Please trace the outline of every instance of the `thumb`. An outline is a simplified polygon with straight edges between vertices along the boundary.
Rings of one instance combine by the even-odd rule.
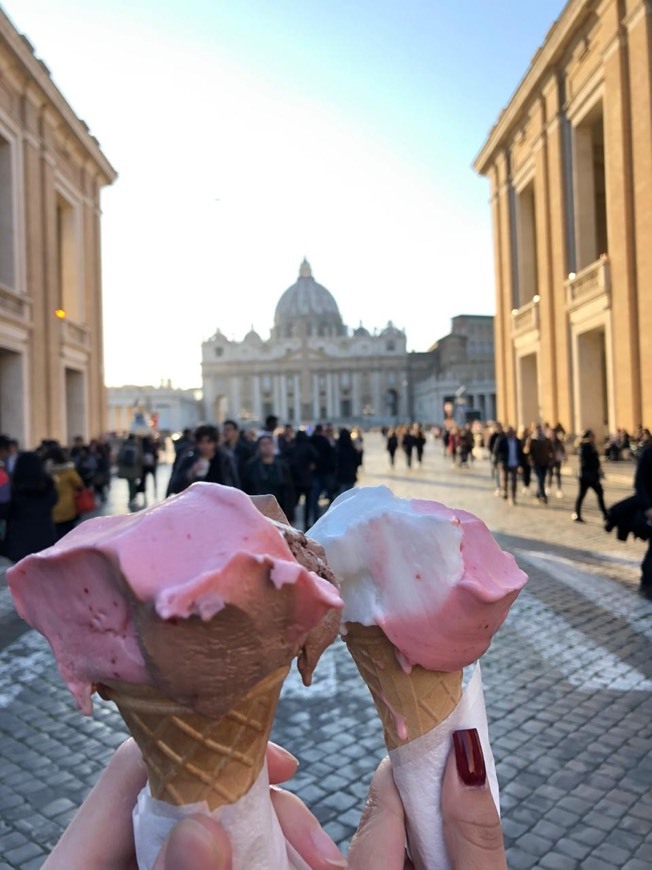
[[[506,870],[507,866],[500,819],[487,783],[485,765],[477,729],[464,730],[453,733],[453,749],[449,756],[444,775],[442,790],[442,808],[445,841],[453,870]]]
[[[381,867],[391,870],[403,870],[405,863],[405,823],[403,806],[394,782],[392,768],[389,758],[385,758],[380,764],[372,780],[367,799],[360,823],[351,843],[348,853],[348,865],[351,870],[364,870]]]
[[[153,870],[232,870],[232,852],[230,842],[224,828],[215,820],[205,816],[188,816],[180,821],[172,830],[156,860]]]

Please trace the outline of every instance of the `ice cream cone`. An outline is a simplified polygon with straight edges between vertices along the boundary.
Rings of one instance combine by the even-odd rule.
[[[346,623],[344,639],[355,661],[359,671],[370,691],[383,726],[386,746],[390,750],[410,742],[430,731],[447,718],[459,702],[462,692],[462,671],[446,672],[431,671],[416,665],[409,674],[403,670],[396,657],[396,649],[378,625],[365,626],[355,622]]]
[[[223,805],[233,803],[249,791],[260,773],[282,685],[290,665],[278,669],[254,686],[235,706],[219,719],[210,719],[171,699],[152,687],[118,682],[98,688],[103,698],[115,701],[130,732],[140,747],[146,767],[152,796],[167,803],[178,805],[206,801],[211,811]]]

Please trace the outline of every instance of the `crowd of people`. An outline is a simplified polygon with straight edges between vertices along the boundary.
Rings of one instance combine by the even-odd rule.
[[[383,429],[383,434],[386,440],[386,448],[389,455],[390,465],[395,467],[395,456],[399,447],[404,456],[407,467],[411,468],[413,464],[413,459],[415,455],[418,466],[422,465],[426,441],[426,436],[422,424],[417,422]]]
[[[364,453],[363,435],[359,430],[319,423],[310,429],[295,429],[290,423],[281,428],[277,417],[270,414],[261,430],[241,427],[235,420],[226,420],[221,427],[208,424],[185,430],[174,443],[174,458],[166,495],[178,493],[199,480],[234,486],[251,495],[273,494],[290,522],[307,530],[319,517],[323,505],[356,484]],[[75,438],[69,447],[47,438],[34,451],[22,451],[16,440],[0,434],[0,553],[13,561],[52,545],[75,526],[84,513],[106,500],[113,473],[127,482],[130,510],[147,505],[148,479],[152,480],[154,496],[158,496],[157,471],[165,441],[154,435],[130,434],[122,440]],[[461,426],[433,427],[432,434],[454,465],[467,469],[478,455],[488,457],[496,495],[515,506],[520,495],[532,496],[545,505],[554,492],[557,498],[564,497],[562,467],[567,460],[568,438],[562,425],[535,424],[520,429],[494,424],[471,423]],[[572,447],[578,456],[577,489],[571,519],[582,524],[586,495],[592,490],[608,532],[615,528],[622,541],[630,534],[648,541],[652,530],[652,437],[648,429],[639,426],[632,437],[623,428],[599,446],[593,431],[587,429]],[[390,466],[395,467],[397,453],[403,456],[406,468],[422,465],[428,437],[421,423],[409,423],[382,430]],[[621,461],[629,454],[638,461],[635,496],[609,508],[605,505],[602,460]],[[652,554],[649,550],[642,567],[642,588],[647,597],[652,597]]]
[[[52,545],[75,526],[80,516],[80,494],[89,494],[92,502],[97,499],[104,502],[111,478],[110,445],[99,439],[86,444],[82,438],[76,437],[68,449],[55,440],[45,439],[34,451],[21,451],[18,441],[0,434],[0,553],[15,562],[27,555]]]
[[[330,423],[318,424],[309,432],[302,429],[296,430],[290,423],[279,429],[277,416],[269,415],[261,431],[242,429],[235,420],[226,420],[221,431],[214,425],[203,425],[192,431],[186,428],[175,444],[175,458],[167,491],[168,495],[180,492],[196,481],[202,480],[237,487],[250,495],[273,494],[290,522],[298,523],[300,513],[303,528],[307,529],[318,519],[321,500],[325,498],[328,504],[339,494],[354,487],[363,458],[363,440],[361,432],[342,427],[336,432]]]

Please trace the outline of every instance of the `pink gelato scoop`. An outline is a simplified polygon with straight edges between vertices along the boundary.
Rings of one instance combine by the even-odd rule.
[[[216,715],[229,708],[231,694],[245,691],[265,675],[297,655],[305,639],[329,611],[343,606],[336,587],[298,563],[277,525],[261,514],[243,492],[216,484],[196,483],[184,492],[137,514],[89,519],[49,549],[25,558],[6,573],[18,614],[49,639],[63,677],[84,713],[90,713],[93,686],[115,680],[156,686],[201,711]],[[209,658],[218,647],[223,653],[222,661]]]
[[[340,582],[344,606],[341,621],[380,626],[397,651],[397,655],[405,670],[416,664],[430,670],[455,671],[475,661],[486,651],[527,578],[512,555],[501,550],[483,522],[471,514],[431,501],[397,499],[386,486],[353,489],[341,495],[307,534],[323,546],[331,569]]]

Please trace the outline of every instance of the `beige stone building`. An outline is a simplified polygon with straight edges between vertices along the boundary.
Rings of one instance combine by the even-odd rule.
[[[537,419],[558,422],[576,433],[589,426],[601,436],[619,426],[652,425],[652,127],[652,4],[647,0],[570,0],[553,26],[476,159],[475,169],[490,180],[497,298],[495,331],[498,414],[502,420],[522,424]]]
[[[278,416],[281,423],[289,422],[297,426],[329,421],[337,425],[388,426],[416,419],[426,423],[443,422],[443,407],[449,393],[464,384],[468,394],[464,402],[491,417],[495,402],[491,317],[462,315],[453,319],[453,332],[424,353],[408,352],[405,332],[389,322],[384,328],[369,330],[361,324],[353,330],[344,325],[337,303],[331,292],[315,281],[309,263],[303,260],[297,281],[282,294],[276,307],[273,327],[267,341],[251,329],[241,342],[228,339],[219,329],[202,346],[202,380],[206,419],[220,423],[230,416],[246,425],[260,425],[270,413]]]
[[[412,378],[414,418],[425,423],[441,424],[451,418],[460,424],[474,419],[495,421],[496,405],[494,362],[494,317],[484,315],[458,315],[452,319],[451,332],[437,341],[427,352],[410,355],[411,368],[416,369],[415,361],[426,362],[419,366],[418,375]]]
[[[37,58],[27,38],[18,32],[0,8],[0,430],[30,447],[46,436],[67,442],[77,435],[90,437],[106,430],[106,408],[103,367],[100,261],[100,191],[117,177],[85,123],[77,117],[54,84],[43,61]]]
[[[202,383],[207,419],[221,422],[230,416],[244,423],[261,424],[269,414],[277,414],[281,423],[306,424],[329,420],[336,424],[387,425],[410,418],[406,334],[390,322],[384,329],[371,332],[363,326],[350,330],[344,324],[336,301],[331,292],[315,281],[309,263],[304,259],[297,281],[282,294],[277,305],[270,337],[265,341],[253,329],[240,341],[231,341],[219,330],[202,345]]]

